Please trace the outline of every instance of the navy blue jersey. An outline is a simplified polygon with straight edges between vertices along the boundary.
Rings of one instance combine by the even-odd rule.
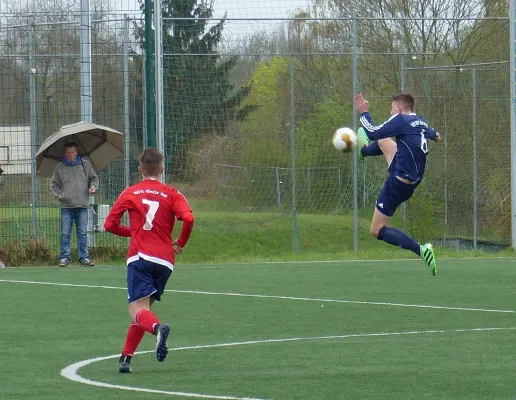
[[[375,140],[392,137],[396,139],[397,147],[397,152],[389,168],[390,173],[402,178],[415,182],[419,182],[423,177],[426,164],[426,157],[428,153],[428,139],[436,140],[436,131],[429,126],[425,120],[414,113],[408,114],[399,114],[393,115],[390,119],[379,125],[374,125],[368,111],[361,114],[360,121],[367,135],[370,140]]]

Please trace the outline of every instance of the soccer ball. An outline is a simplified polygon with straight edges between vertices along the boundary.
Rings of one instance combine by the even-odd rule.
[[[351,128],[345,127],[341,127],[336,130],[333,136],[332,142],[334,147],[338,150],[342,152],[349,152],[354,149],[357,145],[357,136],[355,132]]]

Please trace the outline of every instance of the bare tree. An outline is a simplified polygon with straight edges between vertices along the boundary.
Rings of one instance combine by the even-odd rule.
[[[333,29],[328,29],[330,37],[336,45],[342,49],[350,49],[351,39],[351,30],[350,17],[357,16],[358,43],[360,54],[377,54],[371,57],[361,56],[361,72],[375,75],[376,79],[369,80],[375,86],[400,87],[399,75],[395,72],[399,71],[400,57],[391,54],[403,53],[417,55],[418,65],[425,65],[431,59],[431,63],[461,64],[475,60],[488,39],[493,33],[493,23],[480,19],[484,17],[503,16],[507,14],[507,1],[487,0],[360,0],[316,0],[314,9],[324,9],[327,15],[336,19],[327,23]],[[503,29],[504,21],[496,21],[497,29]]]
[[[8,93],[0,105],[0,116],[4,124],[28,124],[29,89],[28,48],[29,23],[33,23],[36,84],[38,141],[42,140],[62,125],[80,120],[81,116],[81,107],[80,96],[81,90],[80,27],[78,2],[74,0],[66,0],[57,2],[50,0],[36,0],[29,2],[11,2],[2,10],[4,14],[0,31],[0,53],[3,65],[0,74],[0,83],[3,93]],[[123,127],[122,22],[119,16],[114,17],[107,11],[109,4],[96,0],[91,3],[92,21],[92,54],[93,106],[94,120],[121,128]],[[16,111],[12,110],[12,104],[18,104]]]

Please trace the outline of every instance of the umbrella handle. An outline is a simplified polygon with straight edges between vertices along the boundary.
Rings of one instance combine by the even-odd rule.
[[[98,216],[99,215],[98,212],[95,212],[94,204],[90,204],[90,207],[93,214]]]

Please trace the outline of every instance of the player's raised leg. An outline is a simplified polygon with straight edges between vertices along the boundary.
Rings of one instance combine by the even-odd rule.
[[[393,139],[389,138],[384,139],[376,140],[370,143],[368,138],[363,128],[359,128],[357,133],[359,154],[360,159],[362,160],[366,157],[377,156],[384,155],[386,159],[388,165],[390,165],[396,153],[397,149],[396,143]]]
[[[170,332],[170,326],[167,324],[161,324],[158,318],[150,309],[151,299],[150,301],[150,296],[130,304],[129,309],[135,323],[145,331],[150,333],[156,336],[156,354],[158,361],[164,361],[166,358],[168,353],[167,344],[167,339]]]
[[[388,227],[387,224],[390,218],[384,215],[377,209],[375,209],[371,227],[371,234],[379,240],[381,240],[389,244],[411,251],[421,258],[428,266],[432,275],[436,276],[436,265],[434,252],[430,243],[421,246],[417,241],[399,229]]]
[[[164,292],[166,284],[172,272],[169,268],[159,264],[141,259],[128,265],[128,284],[130,301],[129,310],[134,322],[146,331],[156,336],[156,356],[159,361],[164,361],[168,355],[167,341],[170,331],[170,326],[167,324],[162,324],[156,316],[150,309],[154,301],[160,301],[161,296]],[[132,296],[138,300],[131,301]]]
[[[386,226],[400,204],[408,199],[412,196],[415,186],[400,181],[396,176],[390,175],[381,191],[377,201],[371,225],[371,234],[378,239],[395,246],[412,251],[418,256],[421,257],[430,268],[432,275],[435,275],[436,270],[435,265],[435,257],[431,245],[426,245],[422,246],[410,236],[398,229]]]
[[[129,311],[132,318],[135,323],[146,332],[153,334],[155,334],[155,328],[160,324],[159,320],[155,314],[150,310],[150,295],[134,302],[129,305]]]
[[[367,151],[365,155],[362,150],[365,150],[369,145],[369,140],[367,136],[363,127],[360,127],[357,132],[358,151],[359,155],[359,159],[362,160],[367,156],[368,156]]]
[[[170,326],[167,324],[163,324],[158,327],[156,334],[156,354],[158,361],[162,362],[166,359],[168,352],[167,341],[170,331]]]
[[[371,142],[371,144],[363,127],[360,127],[357,132],[357,138],[359,155],[359,159],[363,161],[366,157],[375,156],[383,155],[382,151],[378,145],[378,141]]]
[[[378,145],[384,155],[388,165],[389,167],[397,151],[397,145],[395,141],[393,139],[389,138],[384,138],[386,139],[382,139],[378,140]]]
[[[400,230],[386,226],[391,218],[381,213],[378,209],[375,209],[371,226],[371,234],[378,239],[395,246],[412,251],[417,255],[420,256],[420,244],[412,238]]]

